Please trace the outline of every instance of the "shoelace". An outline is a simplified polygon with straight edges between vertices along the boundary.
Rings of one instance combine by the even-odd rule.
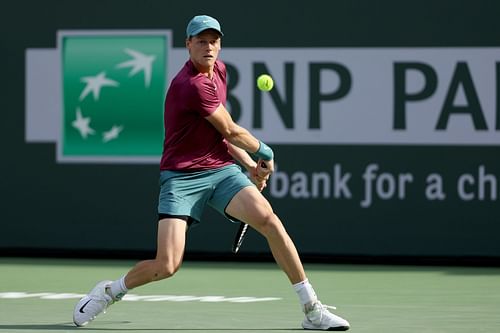
[[[327,305],[322,303],[319,301],[316,303],[321,307],[319,308],[326,309],[331,309],[335,310],[337,309],[336,306]]]
[[[325,309],[330,309],[334,310],[338,309],[334,306],[322,304],[320,301],[318,301],[314,304],[322,310]],[[311,307],[307,309],[306,307],[305,312],[308,312],[312,310],[313,309],[312,305]]]

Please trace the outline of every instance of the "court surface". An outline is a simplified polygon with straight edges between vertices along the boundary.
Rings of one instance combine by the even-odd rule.
[[[110,307],[109,311],[84,328],[75,328],[72,323],[72,312],[80,294],[87,293],[98,280],[119,278],[136,262],[113,260],[29,259],[19,258],[0,258],[0,332],[178,332],[293,332],[302,331],[300,324],[303,317],[295,294],[284,274],[272,263],[250,263],[186,262],[173,278],[132,290],[129,298]],[[308,275],[323,303],[337,306],[336,313],[348,319],[352,326],[350,332],[454,332],[500,332],[500,268],[349,265],[323,264],[305,264]]]

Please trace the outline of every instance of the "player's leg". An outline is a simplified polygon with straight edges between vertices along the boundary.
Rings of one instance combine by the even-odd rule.
[[[97,284],[92,291],[78,302],[74,311],[74,321],[77,326],[83,326],[94,319],[99,314],[105,311],[110,304],[121,299],[129,290],[153,281],[160,280],[172,276],[180,267],[184,252],[186,233],[188,223],[199,221],[206,203],[213,187],[211,182],[204,179],[205,175],[201,174],[194,178],[189,174],[180,172],[162,171],[160,175],[160,190],[158,208],[159,217],[158,230],[157,252],[156,259],[141,261],[124,276],[116,281],[103,281]]]
[[[155,259],[139,262],[122,280],[122,284],[114,283],[111,287],[112,296],[118,295],[121,289],[132,289],[150,282],[167,278],[173,275],[180,267],[184,253],[186,234],[188,223],[199,219],[204,206],[203,194],[207,188],[197,179],[192,179],[189,174],[166,171],[161,171],[160,176],[160,188],[158,208],[159,216],[157,246],[157,253]],[[116,286],[116,292],[112,288]]]
[[[181,218],[166,218],[159,221],[158,228],[157,254],[155,259],[142,261],[135,265],[125,276],[118,280],[114,281],[101,281],[85,296],[79,301],[75,307],[73,317],[74,323],[78,326],[84,326],[96,318],[99,314],[104,313],[109,306],[115,302],[120,300],[130,289],[155,281],[170,277],[178,270],[181,264],[184,252],[187,223],[187,218],[179,217]]]
[[[239,191],[231,200],[226,208],[226,213],[231,216],[239,220],[247,223],[264,236],[267,240],[274,258],[278,264],[286,274],[293,285],[306,279],[305,273],[295,246],[277,215],[273,212],[272,207],[256,188],[252,186],[248,186]]]
[[[304,329],[323,330],[332,330],[343,331],[349,329],[349,323],[342,318],[328,311],[327,306],[322,305],[319,301],[312,286],[307,279],[296,248],[280,220],[273,211],[271,206],[265,197],[258,191],[256,187],[248,186],[240,190],[231,200],[226,208],[226,213],[231,216],[250,225],[266,238],[274,258],[278,264],[287,275],[298,295],[302,305],[305,314],[305,318],[302,324]]]
[[[185,241],[187,225],[187,218],[165,218],[159,221],[158,228],[157,253],[155,259],[142,261],[137,264],[133,269],[128,272],[124,279],[124,282],[127,289],[135,288],[150,282],[167,278],[173,275],[179,268],[182,262],[185,246]]]

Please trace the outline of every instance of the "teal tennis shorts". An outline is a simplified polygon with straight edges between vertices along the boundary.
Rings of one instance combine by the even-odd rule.
[[[225,212],[225,210],[230,201],[239,191],[245,187],[254,185],[243,172],[240,166],[234,164],[215,169],[191,172],[171,171],[165,170],[160,172],[160,189],[158,210],[159,215],[188,216],[196,223],[200,222],[204,208],[208,205],[214,208],[225,217],[230,218]]]

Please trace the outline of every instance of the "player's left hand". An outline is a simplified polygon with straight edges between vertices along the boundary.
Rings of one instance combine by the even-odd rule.
[[[250,177],[252,181],[256,186],[259,191],[262,191],[267,185],[267,181],[269,177],[270,176],[259,176],[257,173],[257,168],[255,168],[251,174]]]

